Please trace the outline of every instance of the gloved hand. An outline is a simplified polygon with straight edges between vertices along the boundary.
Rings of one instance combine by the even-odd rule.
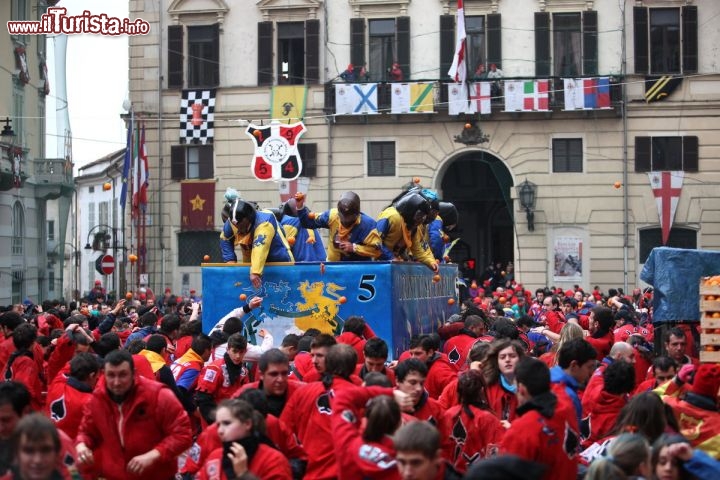
[[[695,365],[691,364],[686,364],[681,367],[677,374],[677,378],[680,382],[685,383],[691,383],[696,369]]]

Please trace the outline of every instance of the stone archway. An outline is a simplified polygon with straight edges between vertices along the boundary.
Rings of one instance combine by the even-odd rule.
[[[460,217],[459,230],[453,235],[460,238],[462,242],[457,250],[451,253],[452,260],[462,266],[467,259],[475,259],[475,267],[473,271],[463,270],[463,276],[478,278],[491,262],[500,262],[504,265],[514,260],[514,251],[515,237],[511,189],[514,183],[511,173],[502,160],[488,152],[477,150],[463,153],[449,160],[437,179],[437,184],[444,200],[454,203],[459,211]]]

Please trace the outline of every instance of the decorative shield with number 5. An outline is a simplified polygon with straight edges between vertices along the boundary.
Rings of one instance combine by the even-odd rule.
[[[302,164],[297,145],[300,138],[306,131],[305,125],[301,122],[290,124],[282,124],[278,121],[274,121],[268,126],[258,126],[251,124],[247,128],[246,133],[254,143],[255,147],[251,168],[254,175],[260,181],[294,180],[301,174]]]

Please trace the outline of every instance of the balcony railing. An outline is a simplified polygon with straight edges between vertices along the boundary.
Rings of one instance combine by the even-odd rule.
[[[68,160],[60,158],[54,159],[37,159],[33,161],[34,165],[34,173],[35,183],[39,184],[62,185],[73,185],[73,174],[72,163]]]

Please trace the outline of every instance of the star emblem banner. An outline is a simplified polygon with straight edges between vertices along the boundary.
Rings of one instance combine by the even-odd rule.
[[[215,211],[214,207],[215,181],[183,181],[181,184],[181,230],[186,231],[208,231],[214,229],[214,217]]]

